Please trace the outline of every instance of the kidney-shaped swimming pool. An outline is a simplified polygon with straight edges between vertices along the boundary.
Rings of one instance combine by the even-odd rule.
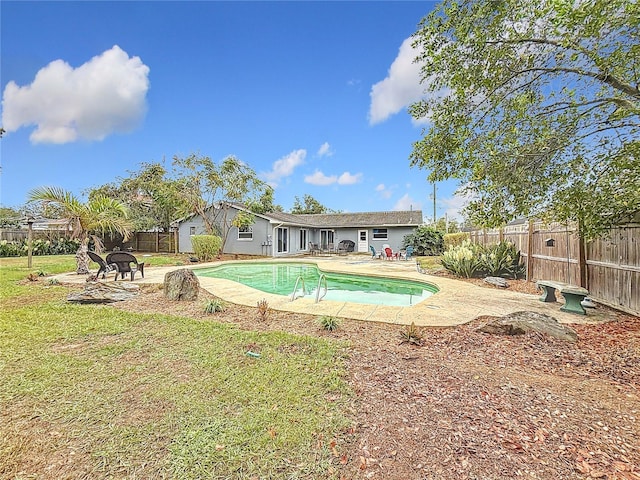
[[[320,287],[320,297],[327,300],[356,303],[398,306],[409,306],[417,304],[438,291],[437,286],[426,282],[329,272],[323,272],[315,264],[287,262],[256,263],[252,262],[232,262],[213,267],[193,270],[199,276],[231,280],[267,293],[290,296],[296,287],[295,297],[315,298]]]

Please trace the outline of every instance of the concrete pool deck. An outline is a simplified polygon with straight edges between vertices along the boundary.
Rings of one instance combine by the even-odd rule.
[[[345,318],[407,325],[413,322],[417,325],[438,327],[461,325],[483,315],[500,316],[519,311],[533,311],[549,315],[566,324],[602,322],[608,318],[602,309],[588,309],[586,317],[560,311],[561,303],[544,303],[539,300],[539,296],[491,288],[477,286],[468,282],[419,273],[414,261],[393,261],[372,259],[367,255],[350,255],[346,256],[314,256],[299,258],[275,259],[260,259],[255,262],[288,262],[315,263],[323,271],[405,279],[431,283],[439,287],[439,292],[415,305],[407,307],[359,304],[326,300],[315,303],[315,298],[303,297],[291,302],[288,297],[265,293],[229,280],[203,277],[198,277],[201,287],[222,299],[232,303],[255,307],[264,298],[272,309],[315,315],[329,315]],[[166,273],[176,269],[187,268],[195,269],[214,266],[230,262],[213,262],[193,265],[162,267],[152,266],[146,269],[144,280],[136,274],[135,284],[162,284]],[[70,273],[55,276],[61,283],[85,283],[86,276]],[[113,274],[109,274],[107,281],[113,281]],[[243,262],[254,262],[254,260],[243,260]]]

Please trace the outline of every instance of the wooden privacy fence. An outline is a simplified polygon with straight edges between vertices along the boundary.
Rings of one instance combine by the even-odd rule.
[[[174,232],[167,233],[155,232],[136,232],[127,242],[123,242],[121,237],[111,237],[108,235],[103,238],[106,250],[112,250],[117,247],[123,250],[130,249],[134,251],[141,251],[153,253],[174,253],[176,249]],[[20,242],[27,239],[28,233],[28,229],[0,229],[0,240],[6,240],[10,242]],[[69,237],[69,232],[64,230],[33,230],[33,239],[51,240],[63,237]]]
[[[121,238],[114,238],[104,237],[105,250],[113,250],[116,246],[122,250],[129,250],[156,253],[174,253],[176,249],[174,232],[165,233],[159,232],[136,232],[127,242],[123,242]]]
[[[28,229],[0,229],[0,241],[5,240],[9,242],[20,242],[28,238]],[[62,238],[69,237],[69,231],[65,230],[34,230],[32,232],[32,239],[52,240]]]
[[[485,245],[497,242],[502,239],[513,242],[520,251],[527,268],[527,280],[534,282],[538,280],[552,280],[579,285],[589,290],[591,298],[602,303],[640,316],[640,224],[631,224],[612,229],[606,237],[587,242],[580,241],[575,228],[571,226],[546,226],[530,222],[520,226],[491,231],[471,231],[471,241]]]

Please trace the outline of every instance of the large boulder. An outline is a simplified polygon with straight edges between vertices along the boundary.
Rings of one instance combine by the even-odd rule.
[[[484,282],[501,288],[508,288],[509,284],[506,279],[499,277],[490,276],[485,278],[484,277]]]
[[[198,279],[191,269],[179,269],[166,273],[164,280],[164,294],[167,299],[180,301],[185,300],[196,300],[198,296],[200,285]]]
[[[105,283],[101,282],[88,282],[83,291],[71,293],[67,297],[67,301],[74,303],[86,304],[105,303],[109,303],[127,300],[139,295],[139,286],[136,284],[120,282]]]
[[[476,330],[485,333],[507,335],[517,335],[526,333],[532,331],[542,332],[559,339],[571,342],[576,342],[578,337],[576,332],[572,329],[559,323],[556,319],[545,314],[528,311],[522,311],[509,314],[502,317],[498,317]]]

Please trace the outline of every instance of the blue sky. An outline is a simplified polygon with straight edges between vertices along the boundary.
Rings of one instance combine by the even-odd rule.
[[[2,124],[7,131],[0,143],[2,160],[0,202],[5,206],[21,206],[32,187],[59,186],[78,194],[139,169],[141,162],[165,161],[168,167],[174,155],[185,156],[195,152],[219,161],[233,154],[275,187],[275,201],[288,211],[296,198],[308,193],[329,208],[350,212],[412,209],[422,209],[425,217],[433,217],[432,186],[425,180],[428,172],[408,166],[412,143],[420,138],[425,125],[414,124],[406,109],[422,92],[410,40],[419,22],[436,4],[429,2],[1,2],[1,56]],[[455,183],[438,183],[437,216],[455,215],[462,201],[454,195]]]

